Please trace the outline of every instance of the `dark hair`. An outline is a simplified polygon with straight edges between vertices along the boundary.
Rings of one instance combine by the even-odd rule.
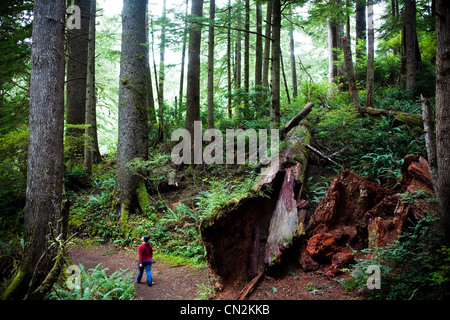
[[[150,245],[148,242],[150,238],[150,236],[146,235],[144,236],[143,237],[144,241],[147,247]]]

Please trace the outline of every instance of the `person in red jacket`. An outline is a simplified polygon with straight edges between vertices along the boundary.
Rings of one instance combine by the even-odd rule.
[[[152,260],[153,248],[151,244],[149,242],[150,237],[148,236],[144,236],[140,239],[144,242],[138,247],[139,259],[139,272],[137,277],[136,280],[137,283],[141,283],[141,281],[143,274],[144,268],[145,268],[148,286],[152,286],[152,277],[151,270]]]

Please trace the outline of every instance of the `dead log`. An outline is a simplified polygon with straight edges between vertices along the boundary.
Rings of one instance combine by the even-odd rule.
[[[394,124],[400,125],[405,124],[410,126],[415,127],[423,128],[423,122],[421,114],[411,114],[395,110],[379,109],[369,107],[365,107],[361,106],[360,108],[360,112],[371,116],[380,118],[383,116],[387,116],[391,115],[394,119]]]
[[[310,102],[297,114],[289,121],[285,124],[281,130],[280,135],[282,136],[279,138],[283,139],[289,131],[300,123],[300,121],[304,119],[310,112],[315,103],[311,102]]]
[[[243,300],[252,293],[259,281],[264,273],[265,272],[261,271],[240,291],[239,295],[236,300]]]
[[[286,135],[284,148],[280,153],[279,161],[274,163],[264,171],[262,177],[256,184],[254,189],[245,197],[234,199],[211,215],[203,220],[200,227],[202,238],[206,248],[208,267],[216,277],[220,277],[221,286],[225,289],[221,292],[222,298],[235,298],[238,291],[251,281],[256,270],[258,275],[264,270],[269,270],[280,261],[285,250],[289,248],[296,238],[304,234],[304,224],[308,202],[302,199],[302,188],[306,171],[309,151],[305,145],[310,144],[311,134],[307,121],[303,120]]]

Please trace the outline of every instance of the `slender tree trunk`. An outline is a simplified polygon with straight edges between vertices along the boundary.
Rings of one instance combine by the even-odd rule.
[[[192,137],[191,142],[191,164],[194,163],[194,121],[200,121],[200,62],[201,40],[201,25],[196,23],[194,20],[191,23],[190,31],[188,55],[187,89],[186,108],[186,128]],[[191,8],[191,16],[196,17],[202,17],[203,13],[203,0],[193,0]]]
[[[237,38],[236,42],[235,65],[235,89],[238,89],[237,90],[241,88],[241,77],[242,79],[241,70],[241,55],[242,57],[241,50],[242,50],[241,45],[241,32],[239,31],[241,28],[241,19],[242,21],[240,9],[241,9],[241,0],[238,0],[237,3],[238,8],[237,11]]]
[[[328,27],[328,55],[329,53],[328,60],[328,82],[330,83],[334,83],[336,82],[336,78],[338,75],[338,69],[336,63],[338,55],[337,54],[336,49],[338,48],[337,41],[337,28],[335,23],[330,19],[329,18]]]
[[[256,5],[256,30],[257,34],[256,37],[255,60],[255,86],[261,86],[262,84],[262,69],[263,61],[262,32],[262,4],[258,2]]]
[[[367,70],[366,93],[366,106],[370,107],[374,107],[374,37],[373,14],[373,0],[368,0],[367,3],[368,21],[367,19],[368,27],[368,39],[367,44],[368,48],[367,61]]]
[[[227,84],[228,98],[227,107],[228,105],[228,118],[231,119],[232,117],[232,84],[231,63],[231,7],[231,0],[228,0],[228,19],[227,40],[227,72],[228,80]]]
[[[450,83],[450,2],[443,0],[436,0],[436,40],[437,44],[436,63],[436,124],[437,146],[438,180],[438,192],[441,209],[441,219],[444,230],[445,238],[447,246],[450,246],[450,89],[449,91]]]
[[[433,114],[431,106],[429,100],[421,95],[422,111],[423,126],[425,133],[425,140],[430,171],[431,176],[434,189],[437,195],[438,187],[437,157],[436,144],[436,132],[434,123],[433,118]]]
[[[90,13],[89,30],[88,58],[87,61],[87,76],[85,96],[86,97],[85,118],[86,123],[89,127],[85,128],[85,134],[86,136],[84,150],[84,165],[88,174],[92,173],[92,166],[94,161],[94,157],[99,158],[94,155],[98,153],[98,144],[96,136],[97,131],[96,124],[96,105],[95,82],[95,32],[96,0],[92,0],[91,3]]]
[[[283,56],[281,50],[280,51],[280,56],[281,68],[283,79],[283,83],[284,83],[287,100],[289,105],[291,104],[290,94],[289,91],[289,87],[287,82],[286,75],[285,71],[284,64]]]
[[[165,73],[165,58],[166,36],[166,23],[167,25],[166,16],[166,0],[163,0],[162,22],[160,42],[160,57],[159,72],[158,95],[158,99],[159,111],[158,109],[159,125],[158,134],[159,140],[165,141],[165,136],[164,113],[165,106],[164,95]]]
[[[405,0],[404,14],[405,14],[404,24],[404,28],[406,56],[406,73],[407,77],[406,82],[406,90],[413,90],[415,85],[416,79],[416,47],[415,49],[416,41],[416,0]]]
[[[208,127],[209,129],[214,128],[214,48],[214,35],[215,13],[215,0],[210,0],[210,16],[208,46],[208,72],[207,105],[207,115]]]
[[[271,26],[272,14],[272,0],[268,0],[267,5],[266,23],[265,30],[264,54],[263,64],[262,79],[262,86],[266,88],[269,88],[269,74],[270,56],[271,34],[271,30],[272,24]]]
[[[34,0],[33,18],[30,89],[29,125],[26,202],[24,217],[24,237],[25,249],[23,261],[13,281],[4,293],[3,299],[23,299],[26,293],[37,288],[45,278],[52,267],[52,261],[56,254],[54,250],[47,250],[49,245],[48,236],[53,228],[55,235],[59,236],[63,231],[61,227],[64,165],[63,148],[64,120],[64,79],[65,69],[64,46],[65,12],[65,0]]]
[[[188,6],[189,0],[186,0],[185,15],[185,24],[183,36],[182,56],[181,63],[180,81],[179,100],[179,111],[177,112],[181,112],[183,105],[182,105],[184,90],[183,92],[184,82],[185,62],[186,49],[187,43],[187,36],[188,26],[187,22],[188,10]],[[177,114],[177,119],[179,118],[179,114]]]
[[[246,93],[244,100],[244,105],[248,105],[249,101],[248,96],[250,85],[249,81],[250,67],[250,32],[249,34],[250,28],[250,0],[245,0],[245,22],[244,45],[244,89]]]
[[[146,64],[145,69],[146,67],[146,73],[148,80],[146,86],[147,97],[149,113],[149,117],[148,126],[149,134],[154,128],[157,122],[153,91],[152,76],[151,78],[150,55],[148,47],[147,46],[145,62]],[[146,30],[146,43],[149,43],[149,31],[147,27],[149,24],[148,15],[147,13],[145,22]]]
[[[80,30],[75,28],[67,31],[68,45],[67,79],[66,90],[66,122],[67,126],[66,133],[66,143],[70,147],[67,155],[69,159],[77,159],[82,160],[84,149],[82,136],[84,132],[84,129],[70,127],[73,125],[85,125],[85,112],[86,102],[85,98],[86,92],[86,81],[88,49],[90,6],[91,0],[75,0],[74,5],[80,6],[81,14]]]
[[[343,42],[344,55],[346,70],[348,79],[349,89],[350,95],[355,107],[359,112],[360,110],[360,102],[359,95],[356,83],[356,78],[354,72],[352,57],[351,49],[350,45],[350,41],[347,37],[343,37]]]
[[[297,83],[297,74],[296,70],[295,53],[295,48],[293,30],[293,26],[290,31],[290,61],[291,69],[292,85],[293,93],[292,91],[292,96],[294,100],[297,98],[297,90],[298,92]]]
[[[356,47],[356,55],[357,59],[361,59],[365,55],[366,49],[365,40],[366,42],[366,5],[365,0],[356,0],[356,19],[355,23],[356,33],[356,41],[358,45]]]
[[[281,7],[280,0],[272,0],[272,12],[273,16],[272,35],[272,61],[271,84],[271,100],[270,104],[271,126],[277,128],[280,123],[280,42],[281,20]]]
[[[138,188],[146,190],[141,175],[146,173],[139,171],[140,175],[134,174],[128,164],[138,158],[144,160],[148,160],[148,99],[147,94],[148,76],[145,59],[148,55],[148,48],[144,45],[147,40],[146,26],[147,0],[124,0],[122,14],[122,42],[120,68],[119,101],[118,148],[115,194],[116,200],[116,207],[123,233],[129,231],[127,224],[129,213],[138,207],[141,211],[145,211],[142,196],[147,197],[146,193],[139,192],[139,198],[137,194]]]

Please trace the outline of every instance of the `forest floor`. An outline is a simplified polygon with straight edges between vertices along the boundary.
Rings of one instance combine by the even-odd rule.
[[[345,275],[335,278],[330,278],[318,272],[305,273],[298,267],[293,266],[281,277],[264,276],[254,291],[249,297],[250,300],[345,300],[358,297],[353,293],[344,293],[344,288],[339,282],[347,276]],[[206,266],[199,267],[176,263],[157,257],[152,267],[153,287],[147,287],[145,274],[141,284],[135,284],[137,295],[135,299],[140,300],[192,300],[200,298],[202,288],[210,287]],[[71,247],[69,253],[74,264],[82,264],[86,270],[94,268],[99,264],[104,268],[108,268],[108,275],[120,268],[132,270],[137,277],[137,262],[136,253],[129,249],[123,249],[109,244],[105,245],[77,246]],[[219,296],[220,299],[234,299],[234,297]]]

